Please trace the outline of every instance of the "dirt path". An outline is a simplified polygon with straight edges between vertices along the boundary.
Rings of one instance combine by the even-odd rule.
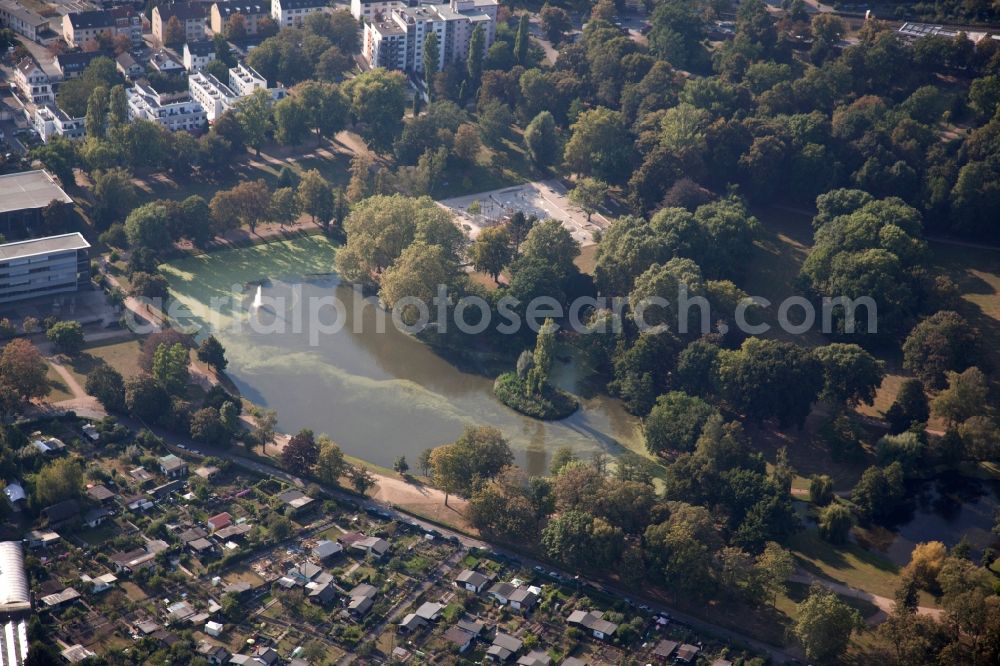
[[[82,399],[89,397],[84,389],[57,356],[52,356],[47,359],[55,371],[66,384],[74,400]]]
[[[894,600],[805,572],[801,570],[789,577],[789,581],[809,585],[817,583],[841,595],[866,601],[878,607],[881,612],[887,614],[891,613],[894,605]],[[940,609],[921,606],[916,609],[919,614],[929,616],[939,620],[944,611]],[[884,618],[873,616],[872,621],[879,622]]]

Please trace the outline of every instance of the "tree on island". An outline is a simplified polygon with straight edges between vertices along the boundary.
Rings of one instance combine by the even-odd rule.
[[[503,374],[498,377],[494,386],[494,394],[510,408],[533,417],[543,419],[557,419],[566,417],[578,408],[578,402],[571,395],[553,386],[549,382],[554,353],[556,332],[557,328],[553,320],[547,319],[539,331],[534,352],[523,351],[518,360],[516,371]]]

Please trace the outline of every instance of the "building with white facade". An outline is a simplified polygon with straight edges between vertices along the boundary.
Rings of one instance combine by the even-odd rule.
[[[180,74],[186,69],[182,62],[182,58],[171,51],[164,49],[159,49],[151,54],[149,60],[149,67],[156,71],[165,74]]]
[[[205,72],[195,72],[188,77],[189,91],[191,98],[200,104],[204,110],[207,122],[212,123],[227,110],[231,108],[240,98],[225,84],[220,81],[214,76]]]
[[[268,90],[275,101],[283,99],[287,94],[286,89],[280,85],[273,87],[268,87],[268,81],[254,69],[243,63],[238,63],[236,67],[230,69],[228,87],[239,97],[248,96],[258,89]]]
[[[0,304],[61,293],[75,292],[90,279],[88,250],[90,246],[80,233],[62,235],[28,240],[0,245]]]
[[[300,26],[308,14],[324,11],[327,6],[326,2],[322,0],[271,0],[271,17],[275,20],[279,27],[287,27]]]
[[[495,40],[498,0],[452,0],[445,4],[427,4],[415,6],[400,3],[386,14],[377,14],[374,19],[365,21],[362,52],[370,66],[417,72],[423,72],[423,45],[427,35],[433,32],[437,37],[439,52],[438,70],[453,62],[464,62],[467,57],[470,39],[475,28],[481,25],[484,35],[484,53]]]
[[[50,78],[33,58],[26,56],[16,65],[14,73],[14,82],[24,98],[35,104],[42,104],[50,102],[54,99]]]
[[[196,72],[188,77],[189,91],[191,98],[200,104],[205,111],[207,122],[212,123],[226,111],[232,109],[240,100],[258,89],[267,90],[276,102],[286,96],[286,90],[280,86],[270,88],[264,78],[251,68],[241,63],[229,70],[229,84],[225,84],[212,75],[205,72]]]
[[[200,104],[192,99],[188,93],[161,94],[147,84],[137,82],[134,87],[127,89],[129,120],[148,120],[156,122],[170,131],[188,130],[195,131],[203,128],[206,122],[206,113]]]
[[[189,72],[196,72],[200,71],[210,63],[216,59],[215,46],[213,42],[209,41],[200,41],[198,42],[188,42],[184,44],[182,56],[184,68]]]
[[[48,142],[53,136],[61,136],[74,141],[83,139],[85,135],[85,118],[71,118],[59,108],[53,105],[37,106],[33,119],[33,125],[43,142]]]

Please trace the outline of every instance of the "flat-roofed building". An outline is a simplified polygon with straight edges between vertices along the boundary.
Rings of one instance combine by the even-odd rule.
[[[423,72],[423,44],[428,35],[435,34],[440,54],[435,68],[440,70],[450,63],[466,61],[472,33],[478,27],[482,28],[484,39],[484,53],[492,44],[496,35],[497,0],[452,0],[448,3],[411,5],[399,1],[387,12],[380,12],[372,18],[366,18],[362,43],[362,53],[370,66],[417,72]]]
[[[205,127],[206,115],[201,105],[192,99],[188,93],[167,94],[158,92],[149,85],[137,82],[134,87],[127,89],[126,93],[128,100],[129,116],[130,120],[150,120],[158,123],[170,131],[188,130],[195,131]]]
[[[387,15],[395,8],[410,4],[404,0],[351,0],[351,12],[355,19],[360,20],[364,19],[371,20],[378,15]]]
[[[0,304],[61,293],[75,292],[83,285],[89,283],[89,243],[78,233],[67,234],[5,244],[0,246]]]
[[[257,89],[267,90],[275,101],[283,99],[287,93],[284,87],[277,83],[274,87],[269,87],[267,79],[251,67],[243,63],[238,63],[236,67],[230,68],[228,86],[238,97],[244,97],[252,94]]]
[[[46,170],[34,170],[0,175],[0,233],[4,233],[9,238],[15,237],[15,227],[19,228],[21,237],[29,235],[26,231],[37,224],[44,208],[54,201],[70,204],[72,200]]]
[[[33,124],[43,142],[48,142],[53,136],[61,136],[74,141],[83,139],[85,135],[85,118],[71,118],[55,105],[37,106],[33,120]]]
[[[238,95],[214,76],[206,72],[195,72],[188,77],[189,92],[192,99],[199,103],[205,112],[206,120],[210,123],[214,123],[216,119],[229,109],[240,99]]]
[[[271,0],[271,15],[279,27],[294,27],[301,26],[306,16],[312,13],[324,11],[328,4],[323,0]]]

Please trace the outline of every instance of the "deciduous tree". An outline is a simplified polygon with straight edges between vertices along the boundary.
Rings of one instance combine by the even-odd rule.
[[[842,655],[848,646],[851,634],[864,625],[858,612],[840,600],[834,592],[816,584],[811,587],[807,598],[798,605],[796,618],[792,627],[792,631],[802,645],[808,658],[825,663],[834,661]]]

